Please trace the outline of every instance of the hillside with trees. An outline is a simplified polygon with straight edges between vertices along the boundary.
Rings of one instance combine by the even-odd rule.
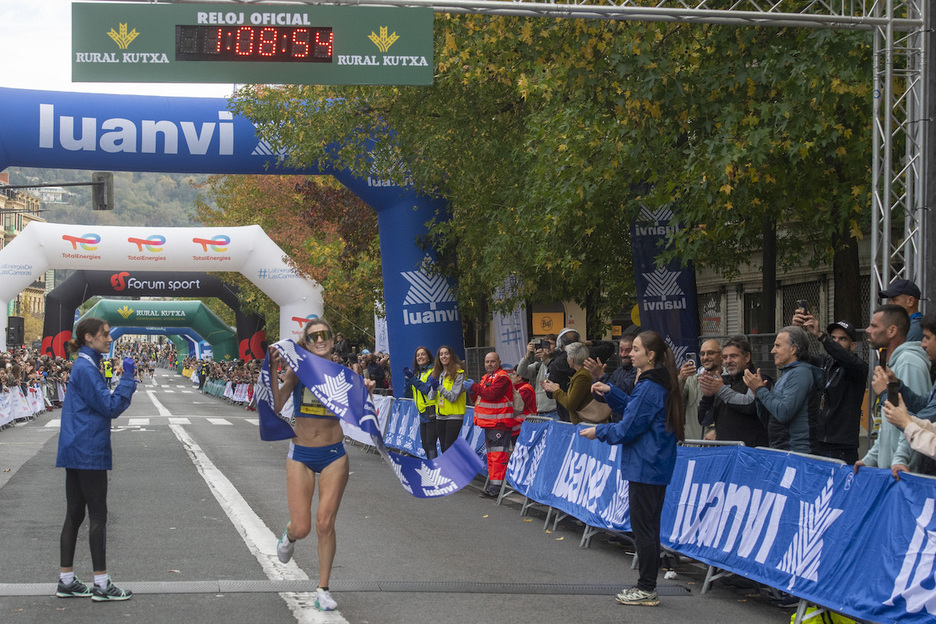
[[[160,227],[178,227],[201,225],[194,217],[196,199],[199,194],[199,186],[207,179],[207,175],[160,173],[114,172],[114,188],[116,208],[112,211],[95,211],[91,209],[91,187],[66,187],[67,194],[63,197],[63,203],[45,203],[43,216],[48,222],[73,224]],[[90,182],[92,171],[43,168],[9,168],[11,185],[28,184],[51,184],[70,182]]]

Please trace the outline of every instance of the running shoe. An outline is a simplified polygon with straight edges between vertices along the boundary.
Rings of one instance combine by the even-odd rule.
[[[628,605],[655,606],[659,606],[659,599],[657,591],[648,591],[636,587],[624,589],[616,595],[616,601],[621,604]]]
[[[63,584],[61,581],[58,582],[56,596],[61,598],[80,597],[92,597],[92,590],[86,585],[76,578],[74,578],[72,582],[68,585]]]
[[[318,587],[316,591],[315,607],[322,611],[334,611],[337,607],[337,603],[331,596],[329,591],[322,588]]]
[[[295,546],[295,542],[288,539],[287,534],[288,529],[283,531],[283,533],[277,544],[277,555],[280,562],[285,563],[290,561],[293,555]]]
[[[109,579],[107,587],[103,589],[95,585],[93,589],[92,601],[96,601],[100,602],[107,601],[123,601],[132,598],[132,591],[119,588],[113,584]]]

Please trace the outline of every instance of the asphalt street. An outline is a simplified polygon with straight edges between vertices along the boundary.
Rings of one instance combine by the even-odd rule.
[[[587,549],[579,546],[583,526],[568,518],[554,530],[544,530],[544,511],[535,509],[523,518],[515,493],[500,504],[479,497],[480,482],[443,499],[421,500],[409,496],[377,454],[348,444],[352,473],[338,517],[338,550],[330,586],[340,610],[325,615],[310,605],[318,575],[314,537],[299,542],[293,562],[284,566],[276,559],[275,544],[287,521],[284,467],[287,442],[261,442],[255,413],[197,392],[188,379],[158,368],[154,379],[139,387],[131,406],[113,425],[114,468],[109,482],[108,569],[116,584],[135,590],[132,601],[96,604],[87,599],[58,599],[53,596],[58,572],[58,540],[64,513],[64,470],[54,468],[58,430],[58,409],[0,433],[0,620],[3,624],[120,622],[228,624],[350,622],[356,624],[478,622],[547,624],[577,622],[656,622],[703,624],[710,622],[789,622],[792,609],[781,609],[767,602],[756,588],[731,579],[700,595],[705,570],[684,560],[676,565],[676,579],[660,581],[664,591],[659,608],[625,607],[614,602],[613,593],[637,581],[629,553],[600,533]],[[77,576],[90,583],[92,573],[84,525],[75,562]]]

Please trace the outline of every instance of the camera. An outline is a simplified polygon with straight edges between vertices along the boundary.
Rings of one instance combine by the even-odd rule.
[[[550,344],[549,340],[545,339],[540,339],[538,345],[538,349],[543,349],[548,351],[550,348]]]

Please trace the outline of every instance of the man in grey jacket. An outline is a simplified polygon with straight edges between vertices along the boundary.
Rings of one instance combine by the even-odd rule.
[[[905,340],[910,328],[910,319],[905,309],[897,304],[886,304],[876,309],[865,334],[871,348],[888,350],[887,367],[901,383],[917,395],[926,395],[931,388],[928,357],[918,342]],[[919,459],[917,453],[912,450],[900,429],[885,420],[881,424],[877,439],[864,457],[854,465],[856,471],[863,466],[889,468],[896,479],[902,471],[916,471]],[[878,397],[877,409],[887,398],[886,391]]]
[[[801,327],[787,326],[778,333],[771,351],[780,376],[772,390],[767,389],[759,368],[756,373],[746,370],[744,374],[745,384],[756,394],[758,415],[767,424],[770,447],[808,454],[812,452],[810,440],[810,406],[818,413],[818,397],[823,384],[823,370],[800,359],[808,356],[808,336]]]
[[[538,416],[555,420],[559,419],[555,400],[549,396],[540,383],[547,378],[547,367],[550,356],[556,349],[556,334],[549,334],[538,340],[531,340],[527,346],[527,351],[516,367],[517,374],[524,378],[529,380],[535,391]]]

